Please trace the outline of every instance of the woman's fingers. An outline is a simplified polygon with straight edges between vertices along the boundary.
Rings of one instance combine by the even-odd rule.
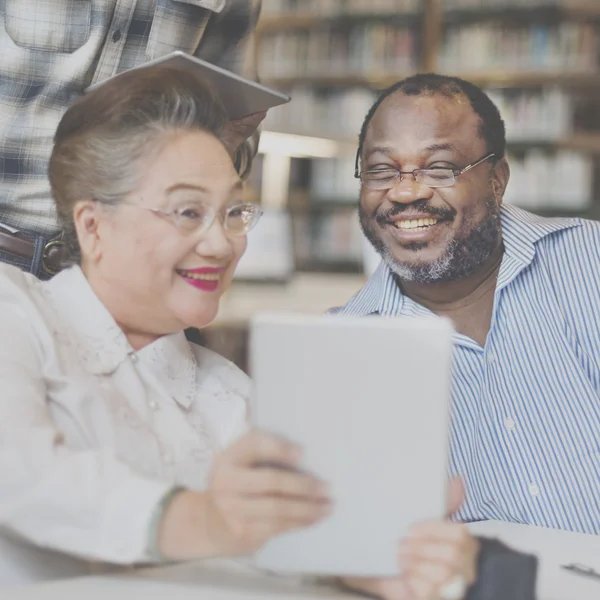
[[[222,453],[218,461],[241,467],[251,467],[263,463],[277,464],[293,468],[297,466],[301,457],[301,453],[298,447],[291,443],[278,437],[256,431],[252,431],[244,436]]]
[[[284,496],[324,501],[328,499],[328,489],[326,485],[310,475],[298,472],[288,471],[281,469],[264,467],[251,469],[239,469],[233,483],[237,492],[249,495],[265,495]]]
[[[229,503],[228,509],[234,513],[241,519],[245,521],[261,521],[267,523],[272,522],[278,528],[287,524],[310,525],[332,512],[329,502],[313,502],[305,500],[295,500],[273,497],[255,497],[257,498],[232,499]]]

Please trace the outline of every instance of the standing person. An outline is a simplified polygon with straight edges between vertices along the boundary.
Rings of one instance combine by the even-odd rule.
[[[261,0],[59,0],[5,0],[0,14],[0,53],[2,60],[0,67],[0,261],[15,265],[44,279],[48,279],[60,269],[64,251],[60,231],[47,177],[48,162],[52,148],[52,140],[59,121],[69,105],[81,95],[88,86],[176,50],[180,50],[252,79],[256,78],[253,48],[253,31],[260,13]],[[231,124],[226,135],[230,152],[235,156],[237,169],[244,176],[249,170],[259,142],[254,131],[265,114],[261,113]]]

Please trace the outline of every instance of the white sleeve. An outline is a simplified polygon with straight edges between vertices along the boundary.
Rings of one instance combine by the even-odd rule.
[[[121,564],[145,561],[149,525],[154,509],[172,486],[142,476],[117,459],[110,450],[77,450],[66,446],[52,419],[46,403],[46,383],[42,376],[43,355],[40,343],[24,310],[11,304],[0,303],[0,527],[38,546],[49,548],[82,558]],[[60,386],[60,380],[51,383]]]

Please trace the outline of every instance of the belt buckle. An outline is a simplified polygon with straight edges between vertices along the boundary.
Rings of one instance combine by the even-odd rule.
[[[65,246],[65,243],[61,240],[52,240],[45,245],[42,260],[42,267],[46,273],[53,276],[57,274],[61,269],[60,263],[63,260],[59,259],[58,264],[54,266],[48,262],[53,262],[52,254],[56,255],[57,253],[62,255],[62,250]]]

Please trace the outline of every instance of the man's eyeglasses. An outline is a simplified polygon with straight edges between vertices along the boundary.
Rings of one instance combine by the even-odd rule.
[[[457,177],[472,169],[487,160],[495,157],[495,153],[491,153],[460,169],[442,168],[420,169],[416,169],[412,171],[401,171],[395,168],[375,169],[359,172],[358,162],[359,158],[357,154],[354,176],[360,179],[363,185],[369,189],[374,190],[387,190],[392,188],[402,181],[405,175],[412,175],[417,182],[432,188],[447,187],[454,185]]]
[[[127,203],[127,205],[142,209],[169,220],[185,235],[206,233],[213,224],[219,213],[212,205],[197,203],[170,211],[154,208],[150,208],[136,204]],[[264,211],[260,206],[250,203],[242,203],[227,208],[221,215],[223,227],[230,234],[236,236],[246,235],[258,223]]]

